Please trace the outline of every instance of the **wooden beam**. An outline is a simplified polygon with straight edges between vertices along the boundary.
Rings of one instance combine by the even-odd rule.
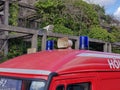
[[[3,35],[0,35],[0,39],[4,39],[3,40],[7,38],[9,39],[18,38],[29,36],[29,34],[16,33],[16,34]]]
[[[75,36],[62,34],[56,33],[48,33],[46,32],[40,31],[39,30],[38,35],[41,36],[45,33],[46,33],[47,36],[51,37],[55,37],[59,38],[64,37],[68,37],[70,39],[74,40],[78,40],[79,36]],[[107,42],[101,40],[89,38],[90,43],[91,42],[102,43],[103,44]]]
[[[2,0],[0,1],[4,1],[6,0]]]
[[[43,36],[43,34],[45,34],[49,37],[55,37],[59,38],[64,37],[68,37],[69,39],[76,40],[78,39],[78,36],[67,35],[63,34],[55,33],[48,33],[40,31],[38,33],[39,36]]]
[[[37,10],[37,8],[35,6],[24,3],[20,2],[17,4],[21,7],[28,8],[28,9]]]
[[[29,34],[16,33],[16,34],[11,35],[13,34],[9,35],[9,39],[17,38],[26,37],[24,36],[29,36]]]
[[[59,37],[57,38],[64,37],[68,37],[69,39],[76,40],[78,39],[78,36],[67,35],[63,34],[55,33],[47,33],[47,36],[54,37]]]
[[[89,41],[92,42],[100,43],[105,44],[106,42],[101,40],[89,38]]]
[[[18,0],[9,0],[10,2],[15,1],[20,1]],[[0,0],[1,1],[7,1],[5,0]]]
[[[116,43],[112,43],[112,45],[120,46],[120,42],[114,42]]]
[[[27,34],[37,34],[35,33],[39,31],[35,30],[25,28],[12,26],[0,24],[0,31],[7,31],[20,33]]]

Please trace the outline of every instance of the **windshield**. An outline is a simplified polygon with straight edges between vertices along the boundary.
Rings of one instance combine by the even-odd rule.
[[[16,79],[10,78],[0,77],[0,90],[44,90],[45,86],[45,80],[28,80],[24,79],[26,80],[22,79],[24,80],[20,79]]]

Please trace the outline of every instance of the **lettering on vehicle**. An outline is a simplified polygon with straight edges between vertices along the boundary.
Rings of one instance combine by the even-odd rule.
[[[112,58],[113,59],[108,59],[108,63],[111,69],[120,69],[120,59]]]

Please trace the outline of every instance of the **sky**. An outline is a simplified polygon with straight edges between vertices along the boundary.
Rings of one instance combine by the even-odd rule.
[[[120,20],[120,0],[82,0],[87,2],[90,3],[99,4],[99,5],[104,7],[106,14],[114,16],[116,19]]]

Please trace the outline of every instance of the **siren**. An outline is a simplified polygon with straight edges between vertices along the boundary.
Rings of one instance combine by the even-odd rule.
[[[71,48],[73,44],[73,42],[66,37],[62,37],[64,38],[59,38],[57,42],[57,45],[59,49],[71,49]]]
[[[80,37],[79,41],[80,39],[79,43],[80,41],[79,49],[83,49],[88,50],[89,48],[89,40],[88,36],[80,36]]]

